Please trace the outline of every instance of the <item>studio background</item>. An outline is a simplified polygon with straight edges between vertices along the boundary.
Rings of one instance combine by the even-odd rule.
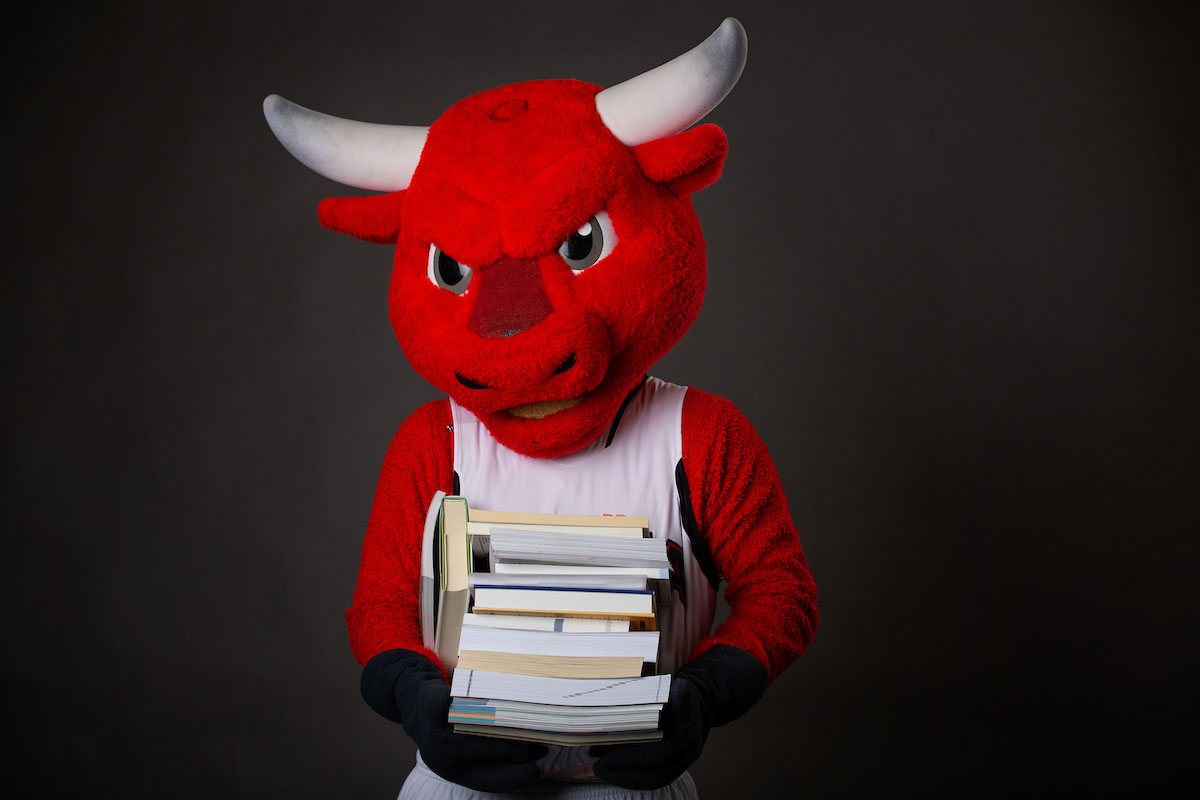
[[[272,91],[326,113],[378,122],[427,125],[455,100],[495,85],[551,76],[614,84],[690,49],[730,14],[744,22],[751,46],[743,80],[708,119],[726,129],[731,149],[723,179],[694,198],[709,246],[709,290],[699,321],[653,374],[731,398],[755,424],[775,458],[820,591],[821,627],[810,650],[745,718],[714,732],[694,772],[703,797],[857,797],[950,791],[979,795],[1146,786],[1183,772],[1194,757],[1197,486],[1197,14],[1190,4],[1076,2],[956,3],[345,3],[127,3],[19,7],[5,27],[3,484],[6,596],[3,672],[16,780],[40,795],[394,798],[413,760],[410,740],[363,704],[343,622],[383,451],[406,414],[437,394],[409,368],[386,320],[390,251],[320,229],[314,207],[326,195],[354,194],[297,164],[269,134],[260,103]]]

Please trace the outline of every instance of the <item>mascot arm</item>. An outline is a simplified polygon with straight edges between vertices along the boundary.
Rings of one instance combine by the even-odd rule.
[[[683,409],[683,460],[695,523],[710,566],[727,584],[725,595],[732,613],[712,635],[699,642],[689,657],[694,660],[719,645],[735,647],[757,659],[772,680],[804,652],[818,626],[817,593],[798,534],[792,522],[774,462],[752,425],[730,401],[689,387]]]
[[[400,648],[415,651],[438,663],[435,653],[423,647],[419,613],[419,596],[422,534],[429,503],[436,491],[453,492],[453,444],[449,401],[444,399],[424,404],[405,420],[391,442],[383,463],[361,553],[359,573],[352,604],[345,614],[350,642],[356,660],[363,665],[380,652]]]
[[[451,493],[453,481],[453,443],[448,399],[424,404],[401,425],[385,456],[363,545],[359,574],[352,605],[346,616],[352,650],[363,668],[361,686],[364,700],[381,715],[400,724],[417,745],[427,766],[444,779],[483,792],[514,792],[539,777],[536,762],[546,748],[528,743],[485,739],[454,733],[447,719],[450,696],[445,669],[433,652],[423,646],[419,617],[421,542],[428,505],[437,490]]]

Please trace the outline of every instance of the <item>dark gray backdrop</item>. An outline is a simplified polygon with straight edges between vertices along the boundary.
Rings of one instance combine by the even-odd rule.
[[[423,125],[460,97],[498,84],[551,76],[612,84],[685,51],[732,13],[748,28],[751,54],[742,82],[713,116],[732,142],[724,178],[695,199],[709,241],[710,287],[701,319],[654,373],[732,398],[756,424],[775,456],[821,592],[823,624],[814,644],[746,718],[713,733],[695,773],[706,797],[762,797],[789,787],[797,796],[846,797],[951,790],[974,794],[1147,784],[1179,771],[1194,755],[1196,456],[1197,15],[1186,5],[1115,3],[739,3],[342,3],[127,3],[14,11],[4,29],[4,517],[7,606],[3,671],[18,780],[35,780],[45,794],[392,798],[412,762],[409,740],[362,704],[342,622],[382,452],[405,414],[436,394],[408,368],[385,317],[390,251],[322,231],[313,212],[322,196],[348,192],[296,164],[269,135],[259,105],[269,91],[340,116]]]

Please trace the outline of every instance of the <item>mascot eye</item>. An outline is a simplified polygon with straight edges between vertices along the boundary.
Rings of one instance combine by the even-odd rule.
[[[600,211],[559,246],[558,252],[570,268],[577,273],[593,265],[608,255],[616,244],[616,239],[608,214],[604,211]]]
[[[431,245],[428,267],[428,277],[436,286],[457,294],[461,294],[465,292],[471,280],[472,269],[460,263],[435,246]]]

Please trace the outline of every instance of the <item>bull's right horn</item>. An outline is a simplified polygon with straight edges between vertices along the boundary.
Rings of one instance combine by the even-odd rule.
[[[595,98],[596,108],[603,122],[618,140],[631,147],[671,135],[689,127],[704,117],[720,103],[736,83],[744,67],[747,50],[747,40],[744,28],[735,18],[728,18],[704,41],[689,51],[660,66],[599,92]]]

